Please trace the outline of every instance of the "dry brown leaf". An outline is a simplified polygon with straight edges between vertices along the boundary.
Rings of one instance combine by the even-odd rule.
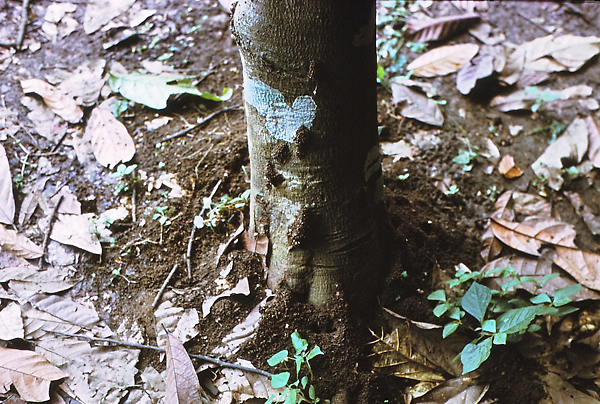
[[[76,123],[80,122],[83,116],[83,112],[72,97],[65,94],[45,81],[38,79],[30,79],[26,80],[22,80],[21,83],[24,93],[35,93],[41,96],[47,106],[56,114],[68,122],[72,123]]]
[[[585,120],[588,131],[589,146],[588,151],[588,158],[596,168],[600,168],[600,132],[596,123],[593,117],[588,116]]]
[[[600,270],[600,255],[593,253],[584,251],[571,247],[556,245],[557,256],[553,262],[567,272],[583,285],[589,288],[600,291],[600,277],[598,277],[598,270]]]
[[[381,142],[380,144],[383,154],[394,157],[393,161],[394,163],[402,159],[414,160],[415,155],[418,154],[418,150],[414,149],[410,144],[403,140],[396,142]]]
[[[24,330],[20,307],[17,303],[13,302],[0,311],[0,340],[7,341],[14,339],[24,339]]]
[[[493,46],[497,45],[505,41],[505,35],[501,33],[497,33],[490,24],[486,23],[482,23],[470,29],[469,28],[469,33],[481,42],[486,45]]]
[[[405,34],[410,40],[417,42],[427,42],[440,40],[446,38],[455,33],[466,29],[481,19],[479,15],[475,13],[467,13],[467,14],[448,16],[427,20],[410,19],[405,25],[406,29]]]
[[[424,395],[412,400],[413,404],[448,404],[452,403],[459,404],[479,404],[489,389],[489,385],[480,385],[478,376],[463,376],[446,381],[428,392]]]
[[[74,246],[98,255],[102,253],[102,247],[97,234],[95,225],[92,222],[94,215],[90,213],[80,215],[58,214],[58,220],[54,223],[50,237],[51,239],[60,243]]]
[[[136,151],[134,143],[125,126],[115,118],[111,111],[101,105],[93,110],[87,123],[85,133],[83,138],[91,143],[93,152],[98,162],[103,166],[112,168],[121,162],[127,162],[132,159]]]
[[[558,36],[560,37],[548,36],[535,39],[522,45],[525,49],[525,68],[534,71],[550,72],[566,70],[573,72],[578,70],[589,60],[600,52],[600,38],[592,36],[588,37],[583,37],[571,35]]]
[[[4,348],[0,347],[0,386],[3,391],[7,391],[13,385],[21,397],[27,401],[36,402],[48,401],[50,399],[49,390],[51,382],[68,376],[59,369],[48,362],[43,356],[31,351]]]
[[[564,191],[566,192],[563,193],[567,196],[576,212],[582,219],[592,234],[596,235],[600,235],[600,219],[597,214],[594,213],[590,207],[586,205],[578,194]]]
[[[457,88],[461,94],[465,95],[469,94],[476,84],[477,80],[490,76],[494,71],[494,57],[491,55],[478,55],[460,69],[457,75]]]
[[[490,261],[496,257],[501,253],[503,245],[494,235],[491,227],[488,221],[487,227],[482,236],[482,241],[484,248],[481,253],[482,258],[487,262]],[[491,216],[493,218],[500,218],[511,222],[514,218],[514,214],[511,208],[512,203],[512,191],[506,191],[499,196],[494,205],[494,211]]]
[[[499,172],[506,178],[509,179],[517,178],[523,175],[523,171],[515,164],[514,159],[510,154],[506,154],[501,160],[498,167]]]
[[[166,385],[165,404],[198,404],[203,402],[200,391],[200,385],[199,380],[192,362],[183,345],[173,334],[167,332],[166,353]]]
[[[85,61],[72,72],[68,72],[58,69],[51,73],[52,77],[47,76],[47,79],[54,84],[59,83],[57,86],[62,92],[74,98],[77,104],[89,107],[95,104],[99,97],[101,90],[105,83],[104,72],[106,61],[102,59]]]
[[[443,76],[457,71],[474,57],[479,50],[479,46],[475,44],[460,44],[458,45],[449,45],[434,49],[419,57],[407,66],[407,70],[414,71],[414,76],[427,77]]]
[[[574,387],[574,386],[557,374],[552,372],[548,372],[540,376],[540,380],[545,384],[546,390],[548,393],[549,399],[543,401],[539,404],[599,404],[600,401]]]
[[[87,3],[87,7],[85,12],[83,24],[84,30],[87,35],[95,32],[114,18],[120,15],[129,9],[134,4],[135,0],[94,0]]]
[[[9,224],[13,223],[15,212],[15,204],[12,186],[12,178],[9,164],[3,144],[0,142],[0,223]]]
[[[491,226],[494,236],[508,246],[519,251],[535,256],[540,256],[540,249],[543,243],[571,247],[575,247],[574,242],[576,234],[572,225],[553,219],[544,217],[542,218],[531,217],[520,223],[507,221],[497,218],[491,218]]]
[[[9,251],[22,258],[29,259],[33,259],[41,257],[43,253],[42,249],[23,235],[18,234],[16,231],[0,226],[0,246],[6,250]]]
[[[400,112],[402,116],[414,119],[435,126],[440,126],[444,123],[444,118],[438,104],[433,100],[420,93],[394,81],[390,81],[390,85],[392,92],[394,104],[405,102],[406,104]]]

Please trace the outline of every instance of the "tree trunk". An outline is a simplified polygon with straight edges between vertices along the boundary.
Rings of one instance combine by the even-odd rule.
[[[270,248],[268,256],[268,285],[274,289],[284,280],[294,292],[316,305],[321,305],[338,292],[355,293],[374,279],[379,266],[377,242],[377,217],[383,193],[377,130],[375,24],[375,0],[240,0],[233,12],[232,31],[239,46],[243,63],[244,87],[251,171],[250,231],[256,236],[268,236]]]

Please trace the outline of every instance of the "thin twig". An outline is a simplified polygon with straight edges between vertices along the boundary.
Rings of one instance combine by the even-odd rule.
[[[186,258],[187,269],[188,273],[188,278],[190,279],[192,278],[191,269],[191,260],[192,246],[195,233],[195,228],[197,227],[193,223],[192,229],[188,243]],[[214,196],[222,181],[219,180],[213,189],[209,197],[211,201]],[[206,208],[206,204],[205,206],[204,202],[202,208],[198,216],[202,216]]]
[[[90,341],[108,343],[131,348],[138,349],[148,349],[160,352],[166,352],[165,349],[149,345],[145,345],[120,341],[112,339],[92,337],[80,334],[73,334],[52,330],[44,330],[44,331],[68,337],[85,339]],[[263,370],[248,367],[219,360],[208,356],[192,354],[187,354],[192,358],[198,359],[207,362],[223,367],[231,368],[262,375],[271,378],[272,374]]]
[[[547,35],[553,34],[552,33],[531,19],[525,16],[520,13],[517,13],[517,15],[524,19],[524,20],[528,22],[545,33]]]
[[[29,0],[22,0],[22,6],[20,22],[17,37],[15,42],[0,42],[0,46],[7,47],[15,47],[17,50],[21,50],[22,45],[24,40],[25,31],[28,19]]]
[[[157,305],[165,290],[176,271],[178,267],[178,264],[175,264],[167,277],[163,283],[156,296],[152,303],[152,308],[156,308]]]
[[[39,260],[38,264],[38,268],[42,268],[43,264],[43,260],[45,252],[50,240],[50,235],[52,231],[53,223],[62,202],[65,195],[60,195],[60,196],[50,215],[49,221],[43,241],[42,246],[42,255]]]
[[[132,191],[132,199],[131,203],[132,209],[131,215],[132,213],[132,221],[134,224],[137,222],[136,207],[136,193],[137,195],[136,189],[134,184]]]
[[[222,113],[239,108],[239,104],[234,106],[230,106],[214,112],[205,117],[199,122],[187,128],[173,134],[162,139],[159,143],[161,143],[183,136],[205,124],[206,123],[216,116]]]

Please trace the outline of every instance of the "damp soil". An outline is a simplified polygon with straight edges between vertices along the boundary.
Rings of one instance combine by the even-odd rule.
[[[251,294],[218,300],[198,326],[199,335],[185,345],[190,353],[207,354],[266,296],[262,258],[235,243],[219,260],[218,249],[241,223],[240,215],[216,230],[198,228],[193,239],[189,275],[185,257],[194,219],[217,184],[216,198],[226,195],[237,196],[249,188],[249,165],[242,97],[242,70],[238,52],[229,32],[229,18],[216,1],[200,0],[191,2],[146,0],[143,6],[160,10],[153,23],[164,27],[163,36],[150,48],[153,38],[143,33],[105,51],[102,46],[108,34],[100,32],[87,36],[81,29],[53,44],[44,39],[39,31],[47,2],[34,3],[27,37],[44,43],[38,52],[25,51],[2,73],[0,87],[3,102],[20,111],[23,122],[27,121],[18,80],[32,77],[43,78],[47,69],[59,68],[70,70],[91,59],[100,58],[120,63],[130,71],[140,68],[140,62],[172,53],[165,63],[185,73],[196,76],[209,73],[200,85],[203,90],[219,94],[223,87],[233,87],[234,95],[226,106],[241,106],[219,114],[190,134],[163,141],[199,118],[221,109],[223,105],[188,96],[174,98],[160,115],[174,118],[167,125],[151,131],[144,124],[160,113],[137,104],[130,107],[124,122],[136,142],[138,171],[157,178],[164,172],[173,173],[187,194],[180,199],[164,199],[163,189],[148,190],[138,183],[134,205],[138,221],[126,220],[112,226],[115,243],[99,257],[83,252],[77,265],[79,283],[72,293],[96,297],[95,304],[103,320],[115,328],[125,319],[138,322],[149,345],[157,341],[151,302],[174,265],[180,265],[168,289],[176,306],[201,310],[203,299],[219,293],[215,280],[223,268],[233,263],[227,279],[231,285],[248,276]],[[479,147],[492,128],[503,153],[510,152],[523,168],[531,165],[548,144],[544,134],[513,138],[508,134],[508,123],[522,125],[525,133],[557,121],[568,123],[578,112],[576,108],[541,113],[533,120],[530,115],[504,115],[486,107],[486,96],[471,98],[459,95],[452,76],[432,80],[448,104],[443,107],[447,122],[440,130],[401,118],[386,90],[380,87],[378,107],[382,141],[398,141],[420,130],[432,131],[440,143],[423,148],[418,157],[394,162],[390,156],[383,160],[388,225],[384,245],[386,266],[379,268],[385,279],[370,305],[349,307],[342,295],[321,311],[299,301],[283,287],[263,310],[263,319],[255,337],[236,354],[260,368],[269,369],[266,360],[281,349],[289,348],[289,336],[295,329],[312,344],[318,344],[326,355],[314,359],[313,367],[319,397],[331,398],[343,390],[354,403],[404,403],[403,390],[415,382],[372,370],[368,360],[373,330],[391,331],[381,306],[417,321],[436,322],[426,297],[438,280],[435,274],[448,273],[460,262],[473,269],[482,266],[480,235],[493,205],[490,190],[496,195],[506,189],[531,190],[532,172],[512,181],[484,172],[485,164],[477,164],[468,174],[451,161],[467,139]],[[91,173],[74,160],[67,144],[55,147],[34,133],[18,133],[14,138],[34,152],[32,160],[44,155],[61,168],[50,181],[68,184],[76,192],[85,212],[100,213],[119,204],[122,195],[114,195],[115,181],[104,168]],[[596,35],[600,20],[595,5],[580,3],[591,23],[552,2],[490,3],[489,20],[513,42],[520,43],[545,34],[528,20],[541,16],[575,35]],[[489,397],[500,403],[536,403],[545,395],[535,376],[542,370],[510,348],[496,350],[481,370],[482,378],[490,383]],[[575,76],[557,75],[560,85],[588,84],[598,91],[598,83],[588,78],[600,76],[597,62]],[[16,142],[4,142],[14,176],[19,172],[22,152]],[[568,186],[581,192],[588,205],[600,208],[600,202],[585,183],[575,182]],[[152,218],[156,207],[169,205],[171,224],[162,226]],[[435,185],[446,176],[452,178],[460,191],[449,196]],[[163,367],[154,353],[144,353],[142,361]],[[581,238],[588,250],[598,251],[597,239]],[[34,182],[38,175],[32,165],[24,168],[25,177]],[[454,38],[450,43],[474,40],[466,35]],[[555,200],[569,214],[567,203]],[[5,10],[16,5],[6,1]],[[514,17],[517,12],[528,18]]]

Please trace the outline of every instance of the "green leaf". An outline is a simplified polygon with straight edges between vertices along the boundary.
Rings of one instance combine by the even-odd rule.
[[[316,399],[316,395],[315,388],[313,385],[310,385],[308,390],[309,398],[314,401]]]
[[[481,323],[485,314],[488,305],[491,299],[491,290],[487,287],[474,282],[467,291],[461,301],[461,306],[465,311],[473,316]]]
[[[516,286],[520,285],[522,282],[520,279],[514,278],[509,281],[502,284],[501,286],[501,290],[506,293],[514,290]]]
[[[527,329],[530,324],[538,313],[538,307],[534,306],[527,307],[509,310],[500,316],[497,321],[498,332],[503,332],[508,334],[517,333]]]
[[[323,355],[323,353],[320,348],[319,346],[315,345],[311,351],[310,351],[306,357],[306,360],[309,361],[315,357],[319,355]]]
[[[445,290],[437,290],[433,292],[427,297],[428,300],[439,301],[445,302],[446,300]]]
[[[266,362],[271,366],[275,366],[279,364],[285,360],[288,356],[288,350],[283,350],[275,354],[270,358]]]
[[[445,338],[450,335],[456,331],[460,324],[458,321],[454,321],[446,324],[443,329],[443,338]]]
[[[306,388],[308,381],[308,376],[303,376],[300,382],[300,384],[303,389]]]
[[[167,107],[167,100],[172,95],[185,93],[198,96],[215,101],[226,101],[232,96],[232,90],[226,89],[221,97],[205,92],[200,92],[193,84],[189,77],[166,76],[159,76],[139,73],[135,72],[130,74],[118,74],[110,72],[109,85],[112,91],[120,93],[124,97],[130,100],[147,106],[154,109],[163,109]]]
[[[560,274],[556,273],[552,273],[544,276],[539,283],[541,288],[544,284],[560,276]]]
[[[487,320],[482,323],[482,331],[488,332],[491,333],[495,333],[496,331],[496,321],[492,319],[488,320]]]
[[[498,333],[493,335],[493,344],[496,345],[506,345],[507,335],[506,333]]]
[[[265,403],[266,404],[270,404],[274,403],[275,397],[275,395],[271,394],[271,396],[269,398]]]
[[[570,296],[574,295],[578,293],[582,290],[582,284],[574,284],[557,290],[554,292],[553,301],[554,306],[560,306],[568,303],[572,300],[562,303],[564,301]],[[559,301],[563,304],[558,304]]]
[[[482,363],[489,358],[492,346],[492,338],[487,338],[477,344],[470,343],[465,346],[460,355],[463,366],[463,370],[462,374],[468,373],[479,368]]]
[[[465,312],[461,310],[457,307],[453,307],[449,310],[448,315],[451,319],[457,320],[461,320],[463,316],[464,318]]]
[[[281,372],[283,373],[274,374],[271,378],[271,384],[273,388],[281,388],[287,385],[288,382],[290,377],[290,373],[288,372]]]
[[[552,301],[548,295],[546,294],[541,294],[530,298],[530,302],[534,304],[540,304],[547,303],[551,303]]]
[[[303,351],[308,347],[308,341],[300,337],[299,333],[296,330],[291,336],[292,342],[297,354],[299,355]]]
[[[297,398],[298,390],[296,389],[291,389],[288,396],[286,398],[284,402],[284,404],[296,404],[297,402]]]
[[[447,303],[440,303],[434,308],[433,313],[436,317],[440,317],[448,310],[449,306],[449,304]]]
[[[299,355],[296,355],[295,357],[296,373],[297,377],[299,375],[302,364],[303,362],[304,364],[304,358]]]
[[[570,314],[579,310],[578,308],[571,306],[565,306],[555,307],[549,306],[551,307],[540,307],[538,313],[538,315],[565,316],[564,315]]]

